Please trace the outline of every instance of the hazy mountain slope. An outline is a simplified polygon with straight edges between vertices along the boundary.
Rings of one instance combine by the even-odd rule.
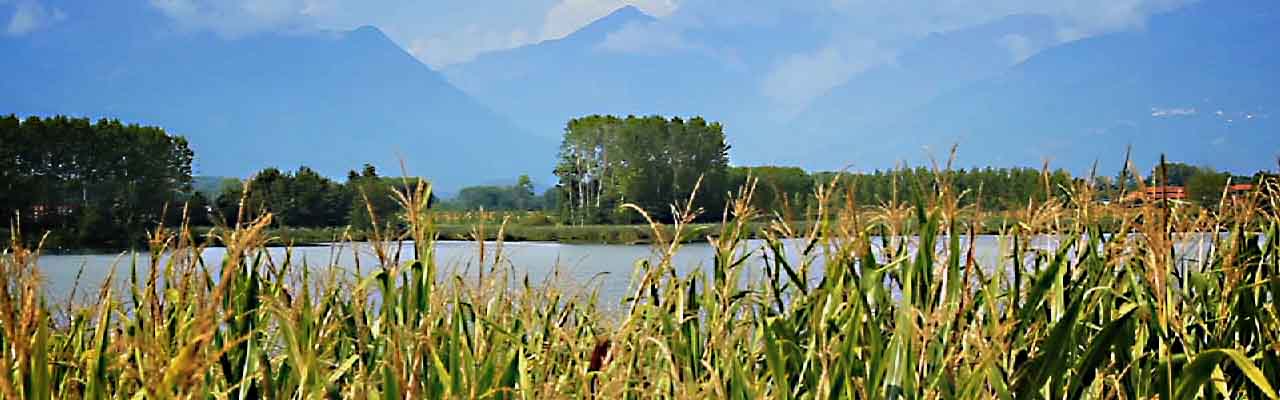
[[[843,135],[841,128],[851,128],[892,117],[925,104],[940,95],[998,75],[1037,51],[1056,43],[1056,24],[1051,18],[1037,15],[1014,15],[973,27],[955,31],[931,34],[906,50],[891,63],[873,68],[856,76],[813,102],[796,120],[795,128],[814,140],[831,140],[830,135]]]
[[[814,50],[828,40],[828,33],[803,23],[820,15],[787,15],[788,24],[723,26],[708,24],[689,28],[681,33],[686,48],[649,52],[627,52],[603,47],[611,34],[655,21],[635,8],[625,7],[562,39],[487,54],[467,63],[444,68],[450,81],[527,129],[549,137],[558,136],[566,119],[592,113],[700,115],[726,123],[738,162],[798,164],[810,167],[829,167],[844,161],[839,155],[819,158],[812,148],[836,141],[843,130],[900,113],[926,103],[945,92],[999,74],[1028,54],[1056,42],[1054,21],[1044,16],[1014,15],[974,27],[927,36],[898,56],[894,63],[873,68],[827,93],[801,114],[790,119],[763,91],[761,81],[787,56]]]
[[[760,109],[754,105],[752,79],[746,70],[725,62],[717,55],[697,47],[669,49],[650,53],[612,49],[604,45],[608,36],[630,25],[651,23],[654,19],[633,7],[624,7],[563,38],[513,49],[485,54],[470,62],[446,67],[444,71],[451,81],[486,104],[511,118],[523,127],[545,137],[558,138],[568,119],[591,114],[627,114],[702,115],[714,120],[727,120],[747,111]]]
[[[1000,76],[949,92],[920,107],[888,120],[854,127],[837,144],[812,148],[816,157],[843,158],[858,165],[890,165],[899,159],[922,164],[927,147],[941,158],[952,143],[960,143],[961,164],[1037,165],[1045,159],[1080,172],[1098,160],[1108,173],[1118,167],[1127,145],[1134,145],[1137,162],[1150,165],[1163,151],[1176,159],[1244,172],[1275,167],[1275,158],[1280,149],[1280,97],[1275,89],[1280,88],[1280,45],[1274,41],[1280,17],[1272,1],[1206,1],[1175,12],[1153,17],[1144,30],[1106,35],[1061,45],[1044,51]]]
[[[169,131],[188,136],[197,154],[197,174],[243,176],[265,166],[292,168],[304,164],[336,177],[369,161],[391,174],[399,174],[399,157],[405,158],[411,174],[429,176],[445,188],[524,173],[541,174],[549,170],[554,157],[554,143],[532,137],[475,101],[371,27],[340,33],[260,34],[229,40],[210,34],[173,30],[164,18],[143,4],[129,2],[129,11],[100,6],[84,9],[85,13],[102,12],[94,19],[120,17],[126,29],[114,29],[112,25],[66,24],[22,37],[0,39],[0,48],[15,56],[0,63],[0,113],[63,114],[114,118],[163,126]]]

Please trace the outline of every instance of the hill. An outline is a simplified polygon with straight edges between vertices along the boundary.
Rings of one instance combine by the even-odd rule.
[[[750,80],[750,75],[745,69],[735,68],[700,48],[675,46],[657,52],[617,47],[615,35],[624,30],[642,28],[656,19],[628,5],[560,39],[546,41],[513,49],[485,54],[470,62],[446,67],[442,70],[454,84],[535,134],[558,139],[569,119],[593,114],[690,116],[702,115],[714,120],[727,120],[754,108],[750,103],[752,86],[741,84]]]
[[[940,158],[952,143],[960,144],[962,164],[1037,165],[1046,160],[1081,172],[1097,160],[1107,173],[1116,172],[1127,146],[1133,145],[1136,163],[1145,166],[1154,163],[1161,152],[1190,163],[1205,164],[1241,173],[1273,167],[1280,147],[1280,96],[1275,89],[1280,86],[1280,45],[1273,40],[1280,18],[1272,2],[1246,1],[1205,1],[1170,13],[1154,16],[1144,29],[1104,35],[1052,47],[997,75],[947,92],[905,112],[882,116],[850,127],[842,133],[829,132],[824,145],[808,148],[816,158],[843,159],[865,166],[889,165],[902,159],[917,165],[926,161],[921,148],[929,148]]]
[[[333,177],[370,161],[388,174],[399,174],[401,157],[407,162],[410,174],[428,176],[443,188],[455,188],[469,182],[549,172],[555,143],[527,134],[447,82],[442,75],[418,61],[372,26],[341,32],[262,33],[227,39],[211,33],[180,30],[144,2],[133,0],[108,4],[90,3],[68,18],[77,20],[24,36],[0,38],[0,51],[13,55],[0,62],[0,113],[105,117],[162,126],[171,132],[187,136],[197,154],[197,175],[243,176],[270,165],[288,169],[304,164]]]

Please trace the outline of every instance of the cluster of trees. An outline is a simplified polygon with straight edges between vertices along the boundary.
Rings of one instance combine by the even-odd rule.
[[[442,208],[457,210],[523,211],[555,209],[557,199],[555,190],[547,191],[540,195],[536,193],[532,180],[526,175],[521,175],[514,185],[487,185],[466,187],[461,190],[453,200],[442,204]]]
[[[247,219],[269,212],[273,214],[273,223],[280,226],[312,228],[350,226],[360,229],[371,227],[375,221],[380,225],[397,222],[396,217],[402,207],[395,201],[394,190],[418,185],[416,179],[381,177],[374,166],[365,164],[361,171],[349,171],[346,182],[340,184],[303,165],[295,172],[282,172],[275,168],[267,168],[253,175],[246,184],[236,181],[224,185],[214,204],[207,208],[220,220],[209,222],[235,224],[242,199]],[[250,191],[244,195],[245,185]]]
[[[637,220],[634,212],[618,210],[620,205],[630,203],[642,207],[653,217],[669,221],[672,217],[669,205],[689,199],[701,177],[701,186],[694,207],[717,210],[723,206],[724,195],[727,191],[728,147],[722,125],[697,117],[686,120],[678,118],[596,116],[572,119],[567,124],[555,171],[558,178],[557,203],[565,220],[577,224],[608,223],[629,223]]]
[[[52,232],[53,246],[120,245],[140,239],[146,230],[160,221],[167,206],[185,201],[190,194],[192,153],[184,137],[170,135],[160,128],[126,124],[113,120],[90,120],[58,116],[47,118],[32,117],[22,120],[9,114],[0,118],[0,211],[7,221],[17,220],[27,232]],[[170,216],[178,213],[178,207],[169,207]]]

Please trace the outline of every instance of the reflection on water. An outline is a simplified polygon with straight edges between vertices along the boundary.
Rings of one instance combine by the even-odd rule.
[[[657,260],[658,255],[650,245],[610,245],[519,242],[502,244],[499,270],[512,271],[511,282],[522,282],[526,276],[533,287],[553,285],[573,294],[586,294],[588,290],[598,289],[603,305],[615,304],[625,296],[638,260]],[[46,279],[46,292],[52,300],[65,299],[77,282],[77,274],[81,274],[76,298],[93,295],[115,265],[117,269],[117,285],[126,282],[135,258],[141,274],[150,261],[147,254],[120,253],[80,255],[44,255],[38,262]],[[368,244],[336,244],[327,246],[293,248],[290,255],[295,264],[303,263],[313,270],[336,266],[349,273],[367,273],[378,265],[378,259]],[[470,278],[490,271],[499,247],[493,242],[485,242],[484,268],[480,266],[479,245],[475,242],[440,241],[436,246],[436,257],[441,274],[458,273]],[[995,236],[982,235],[974,240],[974,254],[979,266],[990,272],[996,264],[1010,270],[1008,248],[1012,245]],[[713,265],[714,249],[706,243],[692,243],[683,246],[672,260],[678,274],[686,274],[694,269]],[[1194,260],[1208,251],[1208,235],[1197,235],[1181,239],[1177,252],[1185,259]],[[764,241],[748,241],[744,250],[752,252],[743,279],[759,278],[764,252]],[[203,262],[214,271],[222,262],[225,252],[223,248],[207,248],[202,254]],[[1059,246],[1060,237],[1036,237],[1029,244],[1032,249],[1053,249]],[[785,242],[791,263],[797,266],[802,243],[796,239]],[[820,248],[813,256],[812,278],[820,277],[823,266]],[[269,248],[264,251],[277,263],[284,261],[288,249]],[[412,243],[407,242],[399,247],[403,259],[409,258],[413,252]],[[878,239],[872,243],[882,262],[886,261]],[[940,237],[937,244],[940,252],[948,245],[947,237]],[[911,254],[918,245],[913,237],[905,247]],[[961,252],[969,250],[969,237],[961,239]],[[395,254],[394,244],[387,252]]]

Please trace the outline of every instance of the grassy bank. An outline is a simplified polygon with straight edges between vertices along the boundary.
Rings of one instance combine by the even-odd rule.
[[[1020,269],[980,264],[959,237],[979,231],[947,190],[912,204],[889,204],[871,214],[840,212],[840,205],[825,205],[812,225],[803,228],[780,221],[758,226],[745,190],[730,207],[736,221],[714,226],[654,226],[653,241],[660,257],[637,264],[632,291],[617,313],[604,313],[593,295],[532,286],[493,256],[486,260],[484,277],[439,276],[431,238],[437,233],[421,187],[403,195],[407,229],[369,234],[375,249],[390,249],[389,240],[416,240],[412,254],[377,253],[382,262],[356,277],[332,267],[267,262],[263,255],[271,216],[215,233],[228,250],[222,266],[197,262],[203,242],[186,229],[154,231],[151,252],[173,251],[163,264],[131,266],[126,286],[98,285],[83,302],[51,302],[43,297],[38,253],[15,240],[0,262],[0,397],[7,398],[589,398],[959,398],[1192,398],[1275,399],[1280,380],[1280,244],[1253,233],[1259,226],[1268,238],[1280,237],[1280,216],[1258,204],[1280,200],[1262,197],[1217,212],[1155,207],[1110,214],[1092,204],[1090,187],[1072,187],[1074,203],[1036,203],[1000,232],[1006,260],[1026,260]],[[677,275],[670,258],[694,229],[704,229],[716,254],[713,265],[688,275]],[[1177,258],[1172,232],[1218,232],[1206,257]],[[1118,228],[1136,235],[1105,236],[1103,215],[1122,215]],[[1053,248],[1030,248],[1031,237],[1047,234],[1065,238]],[[779,240],[793,236],[807,243],[799,254],[787,254]],[[907,242],[887,238],[917,235],[927,252],[910,252]],[[763,252],[767,257],[748,281],[742,277]],[[752,233],[766,239],[758,249],[743,243]],[[819,260],[825,264],[823,277],[813,273]]]

